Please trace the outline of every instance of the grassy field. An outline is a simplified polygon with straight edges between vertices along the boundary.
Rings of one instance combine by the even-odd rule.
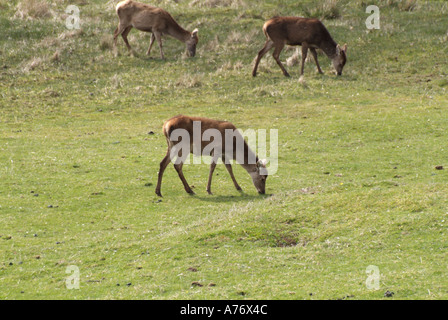
[[[129,36],[135,55],[129,55],[120,37],[117,57],[112,54],[112,35],[118,22],[113,6],[119,1],[88,1],[0,0],[0,287],[1,299],[448,299],[447,227],[448,223],[448,59],[448,1],[372,0],[341,1],[157,0],[150,2],[169,11],[186,30],[200,29],[196,58],[186,58],[184,45],[171,37],[164,40],[166,61],[160,59],[157,45],[149,58],[145,55],[150,36],[134,29]],[[177,113],[232,121],[239,129],[278,129],[279,170],[268,178],[265,196],[258,195],[248,174],[239,166],[234,166],[235,176],[245,193],[237,193],[223,165],[217,166],[213,180],[214,195],[206,195],[208,165],[184,165],[184,173],[197,195],[187,195],[172,165],[165,172],[161,200],[154,193],[160,161],[166,153],[166,142],[161,130],[163,122]],[[336,77],[329,59],[321,53],[319,57],[324,74],[319,76],[312,60],[306,63],[304,78],[299,81],[299,65],[286,66],[292,78],[284,77],[270,54],[263,57],[257,78],[251,76],[253,61],[266,40],[261,29],[265,20],[276,15],[302,15],[320,17],[338,43],[348,45],[348,61],[341,77]],[[368,4],[376,4],[380,10],[380,30],[367,30],[365,23]],[[66,7],[73,3],[80,8],[80,29],[68,30]],[[68,266],[79,269],[79,289],[67,289]],[[373,288],[367,285],[369,265],[379,269],[379,285]],[[283,51],[281,61],[294,61],[295,47]],[[384,297],[386,290],[394,293],[392,297]]]

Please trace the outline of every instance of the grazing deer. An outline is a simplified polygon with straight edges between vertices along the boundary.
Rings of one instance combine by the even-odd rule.
[[[162,47],[162,35],[169,35],[185,43],[190,57],[194,57],[196,52],[196,46],[198,42],[197,29],[192,32],[187,31],[180,26],[169,13],[162,9],[130,0],[126,0],[118,3],[116,7],[116,11],[119,18],[119,24],[114,33],[114,51],[116,50],[117,44],[117,36],[121,35],[130,53],[132,51],[128,41],[127,36],[133,27],[141,31],[152,33],[149,47],[146,54],[149,56],[154,40],[157,40],[159,46],[162,59],[164,59],[164,55]]]
[[[213,172],[220,157],[228,171],[236,189],[240,191],[242,190],[234,177],[230,161],[236,160],[249,174],[257,191],[261,194],[265,194],[265,185],[267,177],[266,160],[259,160],[255,154],[249,147],[243,137],[232,123],[224,121],[220,121],[199,117],[191,117],[180,115],[172,118],[166,121],[163,126],[163,132],[167,140],[168,148],[166,155],[160,163],[160,169],[158,175],[158,181],[155,193],[161,197],[161,186],[163,173],[168,164],[177,156],[174,166],[182,182],[187,193],[194,194],[183,174],[182,169],[183,164],[190,153],[197,155],[212,156],[206,192],[211,195],[211,184]],[[179,141],[179,137],[182,137],[181,141]]]
[[[303,75],[304,69],[304,65],[308,50],[309,49],[314,58],[319,73],[323,73],[318,62],[316,49],[319,48],[331,59],[334,67],[338,75],[342,75],[342,70],[346,62],[346,57],[347,45],[340,47],[332,38],[330,34],[321,21],[317,19],[297,17],[276,17],[267,21],[263,26],[263,31],[267,39],[263,48],[259,51],[252,74],[255,78],[257,74],[258,65],[262,57],[270,50],[274,48],[273,56],[285,76],[290,76],[279,59],[280,54],[285,45],[302,45],[302,56],[301,75]]]

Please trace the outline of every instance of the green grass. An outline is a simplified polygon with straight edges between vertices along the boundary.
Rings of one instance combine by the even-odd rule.
[[[384,1],[380,1],[381,30],[366,30],[366,1],[322,1],[318,2],[274,1],[153,1],[170,12],[188,30],[198,27],[200,40],[196,58],[184,58],[184,45],[169,37],[164,42],[166,61],[160,60],[157,46],[149,59],[145,54],[150,36],[133,30],[129,40],[137,55],[129,56],[120,38],[118,58],[111,53],[112,34],[117,24],[113,1],[75,1],[80,7],[81,31],[66,30],[64,13],[69,1],[50,2],[50,16],[16,17],[19,1],[0,1],[0,192],[0,299],[343,299],[383,299],[387,290],[395,292],[391,299],[444,299],[448,298],[447,229],[448,213],[447,84],[447,1]],[[165,170],[162,202],[154,193],[159,164],[167,149],[161,126],[165,120],[179,113],[229,120],[242,129],[278,129],[279,170],[267,180],[267,196],[259,196],[245,170],[234,165],[235,176],[245,192],[237,193],[223,165],[216,168],[210,197],[206,192],[208,165],[185,165],[184,172],[197,195],[187,196],[172,165]],[[327,9],[338,14],[323,21],[338,44],[348,43],[348,61],[341,78],[335,76],[327,56],[319,55],[324,75],[317,74],[312,60],[306,63],[304,82],[299,82],[299,66],[286,67],[292,78],[285,78],[270,55],[262,59],[257,78],[251,76],[253,60],[265,41],[261,28],[264,21],[274,15],[303,15],[307,12],[326,17]],[[366,288],[366,267],[376,265],[380,271],[380,289],[374,290]],[[66,288],[67,266],[76,265],[80,271],[80,290]],[[287,49],[280,57],[284,61],[295,52]],[[204,287],[191,285],[196,280]]]

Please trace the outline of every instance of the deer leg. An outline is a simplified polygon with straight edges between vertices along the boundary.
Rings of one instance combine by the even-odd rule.
[[[231,178],[233,182],[236,189],[236,190],[241,191],[242,191],[242,189],[237,182],[234,176],[231,164],[226,162],[224,157],[223,159],[222,159]]]
[[[126,28],[121,24],[119,22],[119,24],[115,31],[114,32],[114,38],[113,36],[114,41],[113,50],[116,51],[117,49],[117,39],[119,35],[123,33]]]
[[[317,53],[315,48],[310,48],[310,52],[312,53],[314,59],[319,73],[322,74],[323,74],[323,73],[318,62],[318,60]]]
[[[213,173],[215,169],[217,162],[218,158],[214,158],[216,157],[212,158],[212,163],[211,161],[209,176],[207,185],[207,189],[206,190],[209,195],[212,195],[211,188],[211,184]]]
[[[159,46],[161,57],[164,61],[165,58],[163,52],[162,44],[162,40],[161,33],[157,31],[154,31],[153,29],[153,35],[154,35],[156,40],[157,40]]]
[[[161,186],[163,174],[167,166],[170,162],[171,161],[170,156],[170,150],[169,148],[166,155],[160,163],[160,169],[158,175],[158,181],[157,186],[155,192],[158,196],[162,197],[161,190]]]
[[[302,43],[302,60],[301,71],[301,75],[303,75],[304,71],[304,66],[307,55],[308,47],[306,43]]]
[[[153,45],[155,38],[154,34],[152,32],[151,36],[150,43],[148,50],[146,54],[147,55],[149,56],[150,54],[151,49]]]
[[[182,171],[183,161],[179,162],[181,163],[174,164],[174,166],[184,186],[186,192],[190,194],[195,194],[188,184],[188,183],[185,178]]]
[[[285,44],[283,43],[276,45],[273,54],[273,56],[275,60],[281,69],[283,73],[286,77],[290,77],[289,73],[286,70],[281,62],[279,58],[280,54],[283,49]]]
[[[132,53],[132,50],[127,38],[128,35],[132,28],[132,26],[130,26],[126,28],[125,29],[121,34],[122,37],[127,47],[129,52]]]
[[[115,29],[113,38],[114,42],[114,47],[116,47],[117,43],[118,32],[119,30],[119,26]]]
[[[263,56],[270,50],[271,50],[274,44],[271,40],[267,40],[264,46],[259,52],[253,69],[252,74],[254,78],[257,74],[257,69],[260,61]]]

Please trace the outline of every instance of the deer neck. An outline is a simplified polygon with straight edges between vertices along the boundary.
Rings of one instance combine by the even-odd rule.
[[[244,142],[244,162],[239,164],[249,173],[249,174],[254,171],[257,167],[257,165],[259,158],[249,147],[245,140]],[[235,154],[234,157],[235,159]]]
[[[327,58],[334,59],[337,55],[337,43],[333,40],[331,39],[327,41],[321,46],[322,51],[329,57]]]
[[[191,33],[188,31],[184,29],[179,25],[177,23],[169,27],[167,34],[168,33],[171,36],[179,40],[180,41],[185,43],[186,42],[191,38]]]
[[[256,171],[258,170],[257,164],[239,164],[250,174],[251,174]]]

